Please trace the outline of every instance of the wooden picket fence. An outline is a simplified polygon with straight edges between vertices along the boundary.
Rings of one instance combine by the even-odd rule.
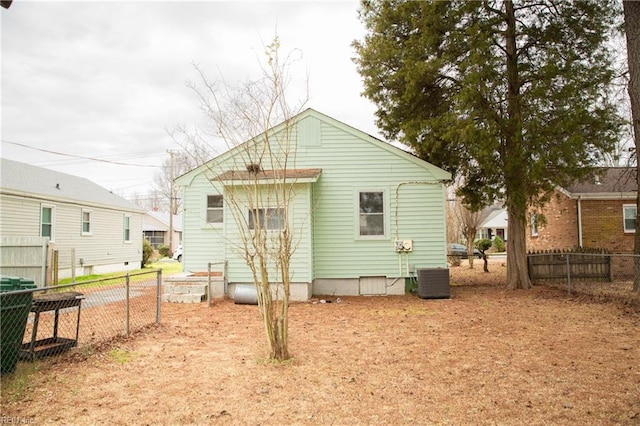
[[[527,257],[529,277],[533,280],[576,279],[595,279],[600,280],[613,281],[612,257],[610,252],[604,249],[600,249],[578,248],[569,250],[551,250],[545,251],[529,252]]]

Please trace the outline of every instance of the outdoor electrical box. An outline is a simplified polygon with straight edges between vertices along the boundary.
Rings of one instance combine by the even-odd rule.
[[[412,240],[396,240],[395,245],[396,252],[411,252],[412,250]]]

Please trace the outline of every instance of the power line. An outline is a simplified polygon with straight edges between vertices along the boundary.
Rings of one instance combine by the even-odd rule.
[[[25,144],[4,140],[0,140],[4,143],[10,144],[27,148],[39,151],[57,155],[75,158],[100,162],[119,165],[141,167],[156,168],[159,166],[151,165],[136,164],[130,163],[125,163],[114,161],[90,157],[81,156],[70,154],[49,150],[33,147]]]
[[[150,158],[155,157],[164,156],[164,153],[152,152],[140,152],[142,153],[123,154],[121,153],[109,155],[106,155],[99,157],[103,160],[116,161],[120,161],[136,159],[141,158]],[[46,160],[34,162],[34,164],[41,166],[51,166],[74,165],[81,164],[87,161],[83,159],[70,158],[65,160]]]

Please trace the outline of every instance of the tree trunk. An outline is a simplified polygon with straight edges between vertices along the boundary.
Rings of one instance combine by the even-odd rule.
[[[505,128],[505,149],[503,161],[503,168],[505,172],[507,206],[509,230],[509,237],[507,251],[507,289],[527,289],[532,287],[528,275],[526,261],[526,214],[527,208],[526,185],[526,159],[523,153],[522,120],[519,88],[520,90],[516,37],[516,22],[513,1],[506,1],[505,6],[507,27],[505,33],[505,38],[507,81],[507,122]]]
[[[513,214],[510,209],[508,213],[509,235],[507,251],[507,288],[512,289],[528,289],[532,287],[528,274],[526,250],[526,221],[519,215]]]
[[[475,237],[475,232],[472,236],[468,235],[466,236],[467,240],[467,245],[466,247],[468,256],[469,268],[472,269],[474,268],[474,258],[475,260],[474,252],[474,248],[473,241]]]
[[[627,46],[627,50],[629,74],[629,85],[628,89],[631,106],[632,124],[634,141],[635,141],[637,184],[640,190],[640,161],[638,161],[638,155],[640,152],[640,2],[636,1],[623,1],[623,5]],[[634,251],[636,255],[640,254],[640,221],[636,220],[635,246]],[[640,279],[638,259],[635,259],[635,275],[633,291],[640,292]],[[637,211],[640,211],[640,192],[637,198]]]

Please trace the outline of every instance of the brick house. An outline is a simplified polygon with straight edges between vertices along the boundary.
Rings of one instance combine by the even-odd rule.
[[[566,188],[558,188],[554,197],[539,213],[544,215],[545,221],[538,221],[536,213],[531,213],[529,219],[529,229],[527,233],[527,248],[531,251],[555,249],[568,249],[576,247],[586,247],[605,248],[614,253],[632,253],[634,245],[637,187],[634,168],[619,167],[605,168],[595,178],[574,183]]]

